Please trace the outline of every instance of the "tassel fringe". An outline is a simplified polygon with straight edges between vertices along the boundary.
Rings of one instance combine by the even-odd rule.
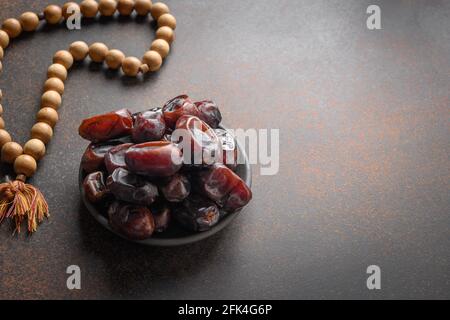
[[[38,226],[45,218],[49,216],[47,203],[41,192],[36,188],[29,184],[25,184],[22,180],[17,180],[1,184],[0,185],[0,224],[6,219],[10,219],[14,221],[15,225],[15,232],[20,233],[21,231],[21,224],[26,218],[28,232],[33,233],[37,230]]]

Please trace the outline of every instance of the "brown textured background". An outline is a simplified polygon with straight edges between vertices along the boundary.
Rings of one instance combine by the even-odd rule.
[[[0,298],[56,299],[124,298],[450,298],[450,169],[449,82],[450,68],[450,1],[301,1],[173,0],[167,1],[178,20],[177,41],[161,72],[141,80],[128,79],[86,64],[70,72],[55,136],[33,182],[46,194],[53,215],[32,238],[11,236],[7,224],[0,228]],[[137,110],[160,105],[168,99],[184,91],[196,98],[211,98],[220,103],[227,124],[234,128],[281,128],[281,169],[277,176],[260,176],[258,168],[254,168],[254,200],[245,212],[226,230],[204,242],[185,247],[169,249],[142,247],[125,242],[106,231],[91,218],[80,202],[77,177],[80,157],[87,143],[78,137],[77,128],[83,117],[123,107]],[[7,49],[0,84],[5,96],[3,102],[7,127],[17,140],[24,142],[33,123],[46,71],[53,53],[76,40],[102,41],[139,58],[149,46],[155,32],[146,21],[121,20],[117,21],[103,20],[73,32],[58,28],[46,28],[41,32],[20,38]],[[40,11],[52,1],[0,0],[0,20],[18,16],[25,11]],[[380,4],[382,11],[382,31],[370,31],[365,28],[366,9],[369,4]],[[375,292],[366,289],[366,267],[373,263],[382,268],[382,290]],[[66,267],[73,264],[82,268],[82,291],[66,290]]]

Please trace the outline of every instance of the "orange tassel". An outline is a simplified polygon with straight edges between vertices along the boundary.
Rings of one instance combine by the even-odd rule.
[[[36,188],[29,184],[24,183],[25,179],[19,176],[15,181],[0,184],[0,223],[2,223],[5,218],[14,220],[15,224],[15,232],[20,233],[22,223],[26,218],[28,222],[28,232],[32,233],[36,231],[38,226],[45,218],[49,216],[47,203],[41,192]]]

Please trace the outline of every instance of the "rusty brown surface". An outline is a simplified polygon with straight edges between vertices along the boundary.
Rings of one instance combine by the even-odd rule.
[[[92,66],[76,67],[70,74],[55,136],[33,182],[46,194],[53,215],[33,237],[12,237],[6,224],[0,228],[0,298],[55,299],[143,298],[449,298],[450,154],[449,98],[450,52],[450,3],[443,1],[376,1],[382,8],[382,31],[368,31],[365,26],[367,1],[210,1],[167,1],[178,19],[177,40],[161,72],[141,80],[127,79]],[[236,128],[279,128],[281,132],[281,166],[278,176],[263,176],[254,168],[254,199],[250,206],[228,229],[205,241],[186,247],[166,249],[143,247],[125,242],[106,231],[89,216],[79,198],[77,175],[80,157],[87,143],[77,136],[77,128],[83,117],[127,106],[134,111],[159,105],[183,91],[198,99],[211,98],[220,103],[227,125]],[[149,47],[154,31],[146,21],[104,20],[71,32],[60,28],[49,28],[14,42],[6,51],[0,83],[7,127],[18,141],[24,142],[33,123],[46,70],[54,53],[76,40],[100,41],[138,57]],[[28,11],[39,11],[51,1],[0,0],[0,20]],[[377,292],[366,290],[366,267],[373,263],[382,268],[382,290]],[[79,264],[82,271],[82,291],[69,291],[66,287],[66,267]]]

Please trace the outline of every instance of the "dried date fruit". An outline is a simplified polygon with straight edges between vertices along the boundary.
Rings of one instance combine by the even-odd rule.
[[[132,138],[126,137],[125,138],[113,140],[101,143],[91,143],[87,148],[84,153],[82,157],[81,164],[82,169],[87,173],[98,171],[103,168],[105,155],[108,151],[118,145],[130,142]]]
[[[129,239],[138,241],[147,239],[151,237],[155,230],[155,222],[150,210],[146,207],[114,201],[110,206],[108,210],[109,222],[112,229]]]
[[[91,173],[101,169],[104,164],[104,157],[107,151],[108,151],[115,146],[108,144],[97,144],[91,143],[87,148],[84,153],[82,157],[81,164],[82,169],[87,173]]]
[[[188,179],[185,175],[177,174],[172,177],[168,179],[168,181],[163,184],[160,188],[165,198],[170,202],[181,202],[189,196],[191,189],[191,185]]]
[[[251,201],[252,197],[252,193],[250,189],[242,179],[230,192],[223,206],[223,209],[229,212],[235,212],[241,209],[247,205]]]
[[[79,133],[81,137],[92,142],[101,142],[123,136],[130,135],[133,124],[133,120],[130,112],[126,109],[122,109],[117,111],[92,117],[84,120],[79,128]]]
[[[222,161],[226,166],[233,170],[236,169],[238,162],[238,151],[237,144],[233,136],[227,130],[221,129],[214,129],[215,132],[219,139],[222,143],[223,156]]]
[[[132,114],[126,109],[101,115],[87,119],[80,125],[79,132],[82,137],[91,141],[82,158],[81,166],[86,176],[83,182],[84,194],[89,201],[95,204],[97,209],[108,215],[111,227],[126,238],[133,240],[142,240],[150,238],[154,233],[170,232],[170,226],[172,219],[188,230],[199,232],[209,230],[223,218],[247,205],[252,198],[251,191],[243,180],[233,172],[239,162],[238,146],[235,138],[230,132],[220,127],[222,116],[216,103],[209,100],[194,102],[186,95],[181,95],[167,102],[162,109],[156,108]],[[110,175],[105,181],[106,171]]]
[[[173,175],[180,170],[182,163],[182,152],[173,144],[166,141],[160,141],[156,142],[151,142],[135,145],[129,149],[125,154],[125,161],[129,169],[133,172],[151,177],[168,177]]]
[[[155,232],[161,233],[167,230],[170,225],[172,218],[171,212],[168,206],[162,202],[157,202],[150,207],[150,210],[153,216],[155,223]]]
[[[211,128],[204,122],[197,117],[193,116],[181,116],[177,122],[176,126],[176,130],[172,136],[173,139],[178,140],[183,150],[185,164],[198,165],[211,165],[222,160],[222,144],[212,128]]]
[[[197,195],[193,195],[186,199],[181,205],[177,206],[174,213],[174,217],[180,225],[189,230],[199,232],[206,231],[210,229],[219,222],[220,212],[216,204],[208,199],[206,199]]]
[[[225,166],[220,164],[216,164],[209,169],[201,172],[198,175],[197,184],[201,191],[212,200],[222,206],[231,190],[236,186],[241,179],[231,170]]]
[[[85,194],[88,200],[92,203],[98,203],[103,200],[110,193],[106,187],[105,182],[105,178],[103,172],[95,172],[86,176],[84,180],[83,186]]]
[[[218,107],[215,102],[209,100],[205,100],[205,101],[196,102],[195,105],[197,108],[199,112],[199,118],[205,122],[212,128],[217,129],[220,124],[222,120],[222,116],[220,111]]]
[[[176,123],[181,116],[186,115],[190,115],[199,116],[199,112],[197,108],[190,98],[186,95],[181,95],[174,98],[166,103],[162,109],[164,116],[165,121],[168,128],[175,128]]]
[[[208,170],[198,174],[197,181],[198,186],[205,194],[207,196],[221,206],[225,210],[229,212],[234,212],[240,209],[249,203],[252,198],[252,193],[244,181],[229,168],[221,164],[216,164]]]
[[[134,118],[134,125],[132,130],[132,134],[133,140],[137,143],[141,143],[145,142],[161,140],[165,133],[166,129],[166,125],[163,114],[161,110],[151,110],[136,114]]]
[[[128,171],[128,170],[121,168],[117,168],[107,180],[107,186],[116,199],[129,202],[135,204],[148,206],[155,202],[159,194],[157,187],[153,184],[142,177]]]
[[[116,146],[110,149],[105,155],[104,159],[105,165],[109,174],[111,174],[118,168],[122,168],[127,169],[127,166],[125,162],[125,154],[128,149],[134,145],[131,143],[126,143],[128,144],[124,144]]]

